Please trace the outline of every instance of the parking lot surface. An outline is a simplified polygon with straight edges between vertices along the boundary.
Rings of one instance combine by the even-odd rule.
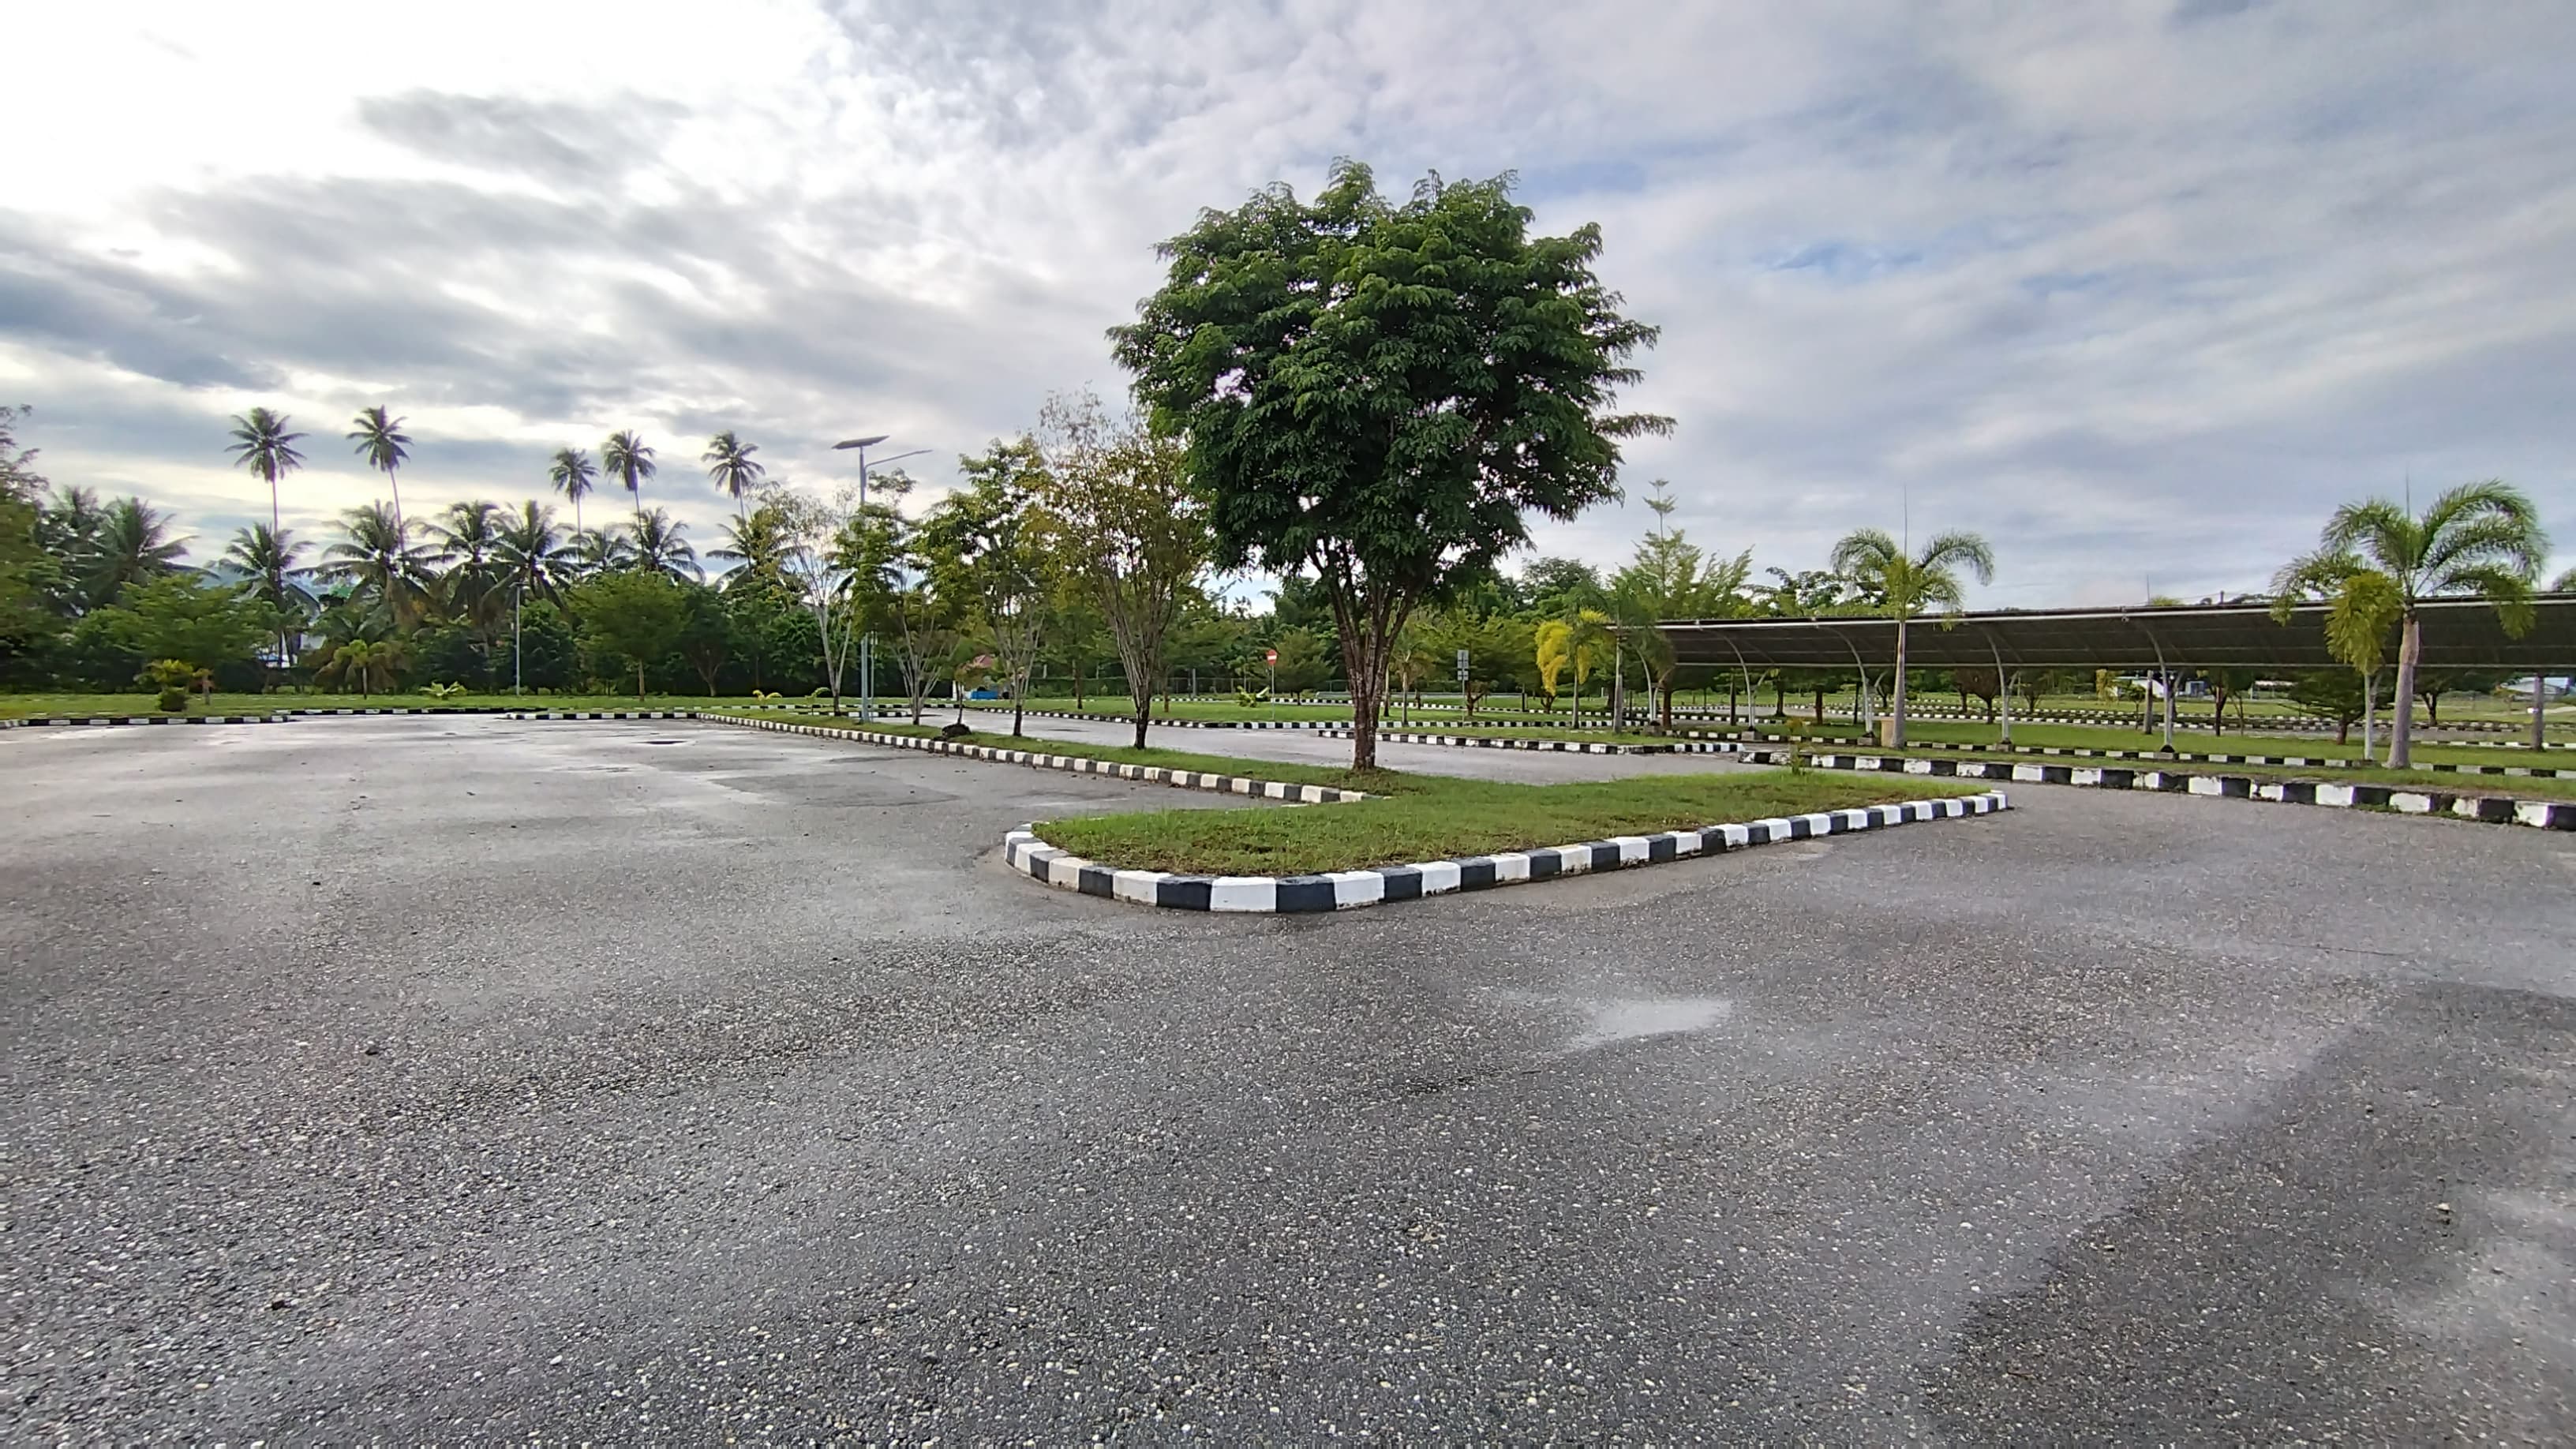
[[[998,863],[1007,827],[1081,809],[1260,806],[1203,794],[696,723],[517,723],[480,716],[185,729],[20,731],[0,741],[0,1439],[1066,1441],[1130,1437],[2032,1442],[2563,1441],[2576,1416],[2576,841],[2532,831],[2190,798],[2017,788],[2013,813],[1322,918],[1206,918],[1047,891]]]

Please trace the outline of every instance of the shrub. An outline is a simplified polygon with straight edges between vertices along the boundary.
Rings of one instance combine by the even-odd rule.
[[[189,693],[184,688],[166,687],[160,690],[157,697],[157,705],[162,712],[175,714],[186,712],[189,705]]]

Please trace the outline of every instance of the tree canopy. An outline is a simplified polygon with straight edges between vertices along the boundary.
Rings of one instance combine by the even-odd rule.
[[[1332,599],[1355,705],[1354,765],[1374,764],[1376,708],[1391,643],[1408,615],[1527,543],[1529,513],[1562,519],[1615,495],[1621,440],[1670,429],[1669,418],[1615,410],[1616,390],[1639,379],[1629,359],[1656,339],[1656,329],[1627,318],[1593,271],[1603,236],[1590,224],[1562,237],[1532,237],[1529,211],[1510,200],[1511,177],[1453,183],[1429,176],[1402,202],[1382,197],[1367,166],[1343,160],[1311,205],[1282,184],[1257,193],[1234,211],[1210,211],[1159,250],[1170,264],[1166,282],[1112,338],[1158,430],[1186,437],[1192,474],[1209,501],[1217,565],[1317,576]]]

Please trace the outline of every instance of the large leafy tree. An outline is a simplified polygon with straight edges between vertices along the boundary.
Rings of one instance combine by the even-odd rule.
[[[107,632],[119,645],[148,660],[171,659],[209,672],[249,663],[270,631],[268,611],[237,585],[219,584],[189,572],[158,576],[132,587],[118,604],[105,612]]]
[[[1206,504],[1189,486],[1184,448],[1174,439],[1154,436],[1135,420],[1111,417],[1096,396],[1087,392],[1053,396],[1041,415],[1041,437],[1046,465],[1033,473],[1037,527],[1056,569],[1083,605],[1105,622],[1129,683],[1135,747],[1145,747],[1153,693],[1167,675],[1166,642],[1212,552]]]
[[[45,496],[49,483],[34,467],[37,450],[18,445],[15,429],[26,409],[0,405],[0,677],[26,678],[39,668],[50,641],[60,636],[53,603],[64,588],[64,569],[47,545]]]
[[[741,442],[733,430],[725,430],[711,438],[702,458],[716,487],[736,501],[738,516],[747,514],[747,497],[757,486],[766,468],[752,457],[758,450],[757,445]]]
[[[2508,635],[2527,632],[2534,617],[2530,597],[2549,547],[2535,508],[2525,494],[2498,479],[2462,484],[2440,494],[2420,516],[2391,500],[2377,499],[2344,505],[2333,514],[2322,535],[2321,552],[2331,555],[2349,554],[2387,578],[2397,600],[2400,630],[2394,712],[2387,764],[2402,769],[2411,765],[2411,731],[2415,677],[2422,650],[2419,605],[2436,597],[2475,597],[2494,603]]]
[[[377,405],[363,410],[352,419],[353,429],[346,437],[356,445],[356,451],[368,464],[386,475],[392,499],[392,515],[398,524],[403,517],[399,494],[398,470],[408,459],[411,439],[400,430],[405,419],[390,417],[385,406]]]
[[[643,481],[656,475],[655,451],[643,442],[639,433],[631,429],[615,432],[602,444],[601,465],[606,476],[615,479],[630,493],[632,505],[638,513],[642,512],[640,489]]]
[[[574,532],[582,532],[581,502],[592,489],[597,476],[597,468],[585,449],[567,447],[558,450],[551,459],[547,473],[549,483],[572,504],[575,510]]]
[[[687,616],[681,585],[664,573],[644,568],[602,574],[583,583],[574,593],[574,611],[580,622],[584,642],[595,655],[621,659],[634,669],[638,700],[645,697],[646,669],[675,651]]]
[[[279,487],[282,476],[302,465],[302,456],[292,445],[305,435],[290,431],[288,415],[276,413],[263,406],[253,406],[246,414],[234,416],[231,436],[234,440],[227,448],[240,466],[267,482],[272,492],[272,534],[281,533]]]
[[[1595,225],[1558,238],[1530,235],[1530,213],[1510,200],[1510,179],[1450,183],[1431,176],[1400,203],[1380,196],[1367,167],[1344,160],[1311,205],[1276,185],[1229,212],[1211,211],[1160,248],[1170,272],[1134,324],[1113,330],[1117,352],[1160,431],[1187,438],[1191,472],[1209,501],[1217,565],[1315,576],[1330,597],[1354,704],[1353,766],[1372,768],[1389,652],[1411,611],[1479,578],[1527,539],[1530,512],[1562,519],[1614,495],[1620,440],[1670,429],[1668,418],[1614,411],[1615,390],[1639,377],[1628,359],[1655,340],[1655,329],[1626,318],[1591,269],[1603,242]]]
[[[1863,528],[1843,537],[1834,547],[1830,565],[1874,605],[1874,611],[1894,620],[1897,626],[1891,686],[1894,745],[1904,745],[1907,714],[1906,680],[1908,631],[1912,620],[1933,609],[1954,615],[1966,607],[1962,569],[1982,583],[1991,582],[1994,570],[1993,552],[1984,539],[1971,532],[1940,533],[1918,551],[1911,552],[1883,530]]]

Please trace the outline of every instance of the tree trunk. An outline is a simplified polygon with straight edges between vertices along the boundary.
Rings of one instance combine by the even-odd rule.
[[[2391,769],[2405,769],[2411,766],[2411,716],[2421,645],[2420,619],[2410,611],[2403,622],[2388,760]]]
[[[1136,704],[1133,720],[1133,748],[1141,750],[1146,748],[1150,718],[1150,698]]]
[[[1023,726],[1025,699],[1025,681],[1014,688],[1014,722],[1012,734],[1016,739],[1024,736]]]
[[[639,660],[636,667],[637,681],[637,699],[639,704],[645,700],[645,665]]]
[[[2372,763],[2375,750],[2375,671],[2364,675],[2364,708],[2362,714],[2364,764]]]
[[[1907,699],[1906,664],[1908,620],[1900,614],[1898,624],[1894,670],[1892,681],[1892,727],[1890,739],[1893,746],[1902,747],[1906,742]]]
[[[1076,713],[1084,709],[1085,695],[1085,668],[1081,662],[1077,662],[1074,671]]]

